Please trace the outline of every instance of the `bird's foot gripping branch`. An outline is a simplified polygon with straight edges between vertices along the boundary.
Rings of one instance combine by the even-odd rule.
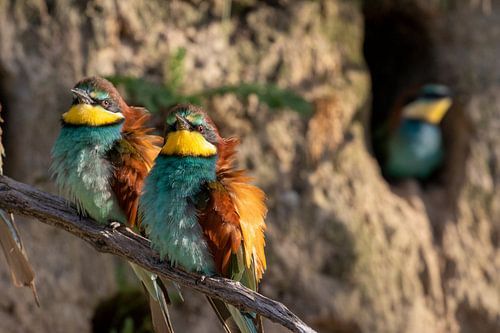
[[[89,218],[82,218],[74,207],[62,198],[39,190],[23,183],[17,182],[5,176],[0,176],[0,208],[13,213],[35,218],[42,222],[65,230],[89,243],[97,250],[101,252],[114,254],[168,279],[176,282],[185,287],[191,288],[208,296],[222,300],[239,308],[243,308],[258,313],[272,321],[282,325],[294,332],[310,333],[315,332],[287,308],[282,304],[244,287],[239,283],[223,278],[203,277],[174,268],[159,259],[158,253],[151,249],[148,240],[136,234],[126,227],[108,227],[99,225]]]

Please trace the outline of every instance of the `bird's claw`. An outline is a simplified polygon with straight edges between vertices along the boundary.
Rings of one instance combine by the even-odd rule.
[[[205,279],[206,281],[207,276],[205,275],[201,275],[200,278],[195,280],[195,284],[198,285],[202,283],[204,283]]]
[[[110,223],[110,227],[114,230],[117,230],[121,225],[121,223],[115,221]]]

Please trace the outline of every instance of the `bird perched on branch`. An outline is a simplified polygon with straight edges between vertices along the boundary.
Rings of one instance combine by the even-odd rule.
[[[222,138],[213,122],[203,110],[192,105],[180,105],[172,109],[168,114],[166,120],[166,134],[163,147],[145,183],[144,192],[140,200],[140,218],[153,247],[159,251],[161,256],[189,271],[209,275],[217,274],[240,282],[255,291],[266,267],[264,232],[266,228],[264,218],[267,210],[264,202],[265,196],[260,189],[250,184],[250,179],[243,170],[235,170],[233,166],[237,140]],[[256,332],[262,329],[260,319],[255,314],[241,311],[230,305],[215,299],[209,299],[223,325],[226,332]]]
[[[76,204],[82,214],[88,215],[101,224],[107,224],[111,222],[119,222],[140,229],[137,220],[138,201],[144,179],[148,173],[159,150],[160,137],[150,134],[151,129],[144,127],[149,115],[145,109],[128,106],[113,85],[107,80],[97,77],[91,77],[82,80],[71,90],[74,96],[71,108],[62,115],[62,129],[52,149],[52,161],[51,170],[56,183],[65,195]],[[168,298],[161,280],[154,274],[148,272],[138,266],[131,264],[133,269],[149,293],[153,324],[157,333],[169,332],[173,331],[166,306]]]
[[[39,299],[36,291],[35,280],[35,274],[28,258],[18,230],[15,223],[13,214],[10,214],[0,209],[0,246],[1,246],[10,270],[12,282],[17,287],[21,287],[25,286],[30,287],[33,293],[36,304],[39,305]],[[5,151],[1,140],[2,134],[2,130],[0,127],[0,174],[3,174],[3,156],[5,156]],[[0,123],[4,121],[0,116]],[[1,104],[0,106],[0,112],[2,109]]]
[[[390,179],[397,180],[409,178],[426,179],[442,164],[444,153],[441,129],[439,125],[444,116],[452,104],[451,93],[448,87],[436,84],[428,84],[421,88],[416,98],[402,107],[378,133],[376,140],[382,147],[378,149],[382,152],[382,168],[384,175]]]

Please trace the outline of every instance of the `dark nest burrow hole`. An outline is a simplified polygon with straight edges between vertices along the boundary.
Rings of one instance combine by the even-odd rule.
[[[424,13],[419,13],[417,8],[375,6],[367,2],[364,7],[365,25],[365,38],[363,48],[364,56],[370,72],[372,85],[372,95],[370,125],[370,138],[375,138],[377,130],[383,126],[394,112],[423,84],[438,81],[437,73],[434,58],[433,45],[431,34],[425,21]],[[372,141],[373,152],[378,161],[381,162],[381,154],[376,148],[376,144]]]
[[[436,238],[440,240],[443,220],[456,212],[457,195],[463,183],[470,131],[470,127],[462,111],[460,93],[456,89],[449,73],[444,73],[440,65],[439,51],[436,45],[440,42],[441,32],[435,23],[436,13],[430,13],[410,2],[364,1],[363,8],[365,37],[363,47],[364,57],[370,73],[372,86],[372,96],[369,121],[367,128],[368,145],[379,163],[381,162],[381,152],[377,151],[374,139],[376,131],[388,120],[390,115],[401,106],[425,84],[436,83],[447,85],[453,91],[453,105],[441,123],[445,153],[444,163],[429,179],[416,183],[429,215],[434,223]],[[389,180],[395,193],[406,196],[407,187]]]

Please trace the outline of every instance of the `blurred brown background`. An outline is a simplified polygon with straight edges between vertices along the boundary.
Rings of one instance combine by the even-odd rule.
[[[288,0],[138,1],[0,0],[0,98],[5,114],[6,175],[55,193],[48,171],[50,149],[59,130],[59,118],[71,101],[69,90],[77,80],[88,75],[127,75],[161,83],[171,75],[169,62],[178,50],[186,50],[183,65],[184,77],[177,91],[187,94],[223,85],[251,82],[271,83],[290,89],[312,103],[314,111],[303,115],[287,108],[275,110],[254,95],[242,100],[232,93],[206,98],[204,104],[224,134],[242,137],[238,164],[248,169],[268,195],[268,269],[261,292],[286,304],[319,332],[500,332],[500,117],[500,6],[496,1],[340,0]],[[91,321],[98,304],[119,292],[122,284],[135,284],[126,265],[112,256],[99,254],[80,240],[40,223],[22,220],[19,225],[29,254],[36,270],[42,307],[37,309],[28,290],[12,288],[4,260],[0,258],[0,332],[92,332]],[[382,177],[371,152],[369,125],[386,117],[385,111],[406,88],[431,81],[446,83],[455,91],[455,104],[443,123],[448,151],[445,167],[430,181],[423,184],[410,181],[391,187]],[[221,332],[210,310],[199,296],[187,292],[187,302],[174,308],[174,323],[180,332]],[[284,328],[267,323],[267,332],[284,332]]]

